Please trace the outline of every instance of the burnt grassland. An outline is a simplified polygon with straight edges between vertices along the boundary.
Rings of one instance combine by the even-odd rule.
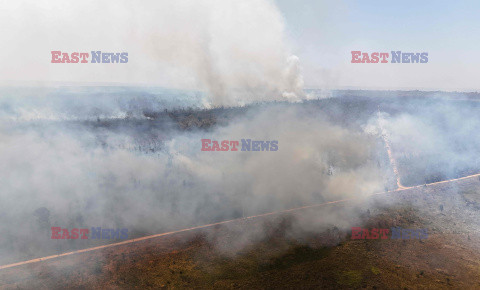
[[[151,244],[147,247],[124,247],[116,252],[86,255],[65,263],[47,262],[38,266],[27,267],[28,271],[11,269],[0,273],[0,283],[13,287],[61,288],[66,285],[73,287],[102,288],[116,287],[175,288],[193,287],[208,288],[262,288],[275,287],[294,288],[299,286],[332,288],[341,287],[359,288],[364,287],[403,288],[426,287],[445,288],[453,286],[466,287],[478,284],[480,270],[474,250],[477,239],[478,224],[475,220],[479,207],[478,186],[470,182],[468,187],[417,190],[411,195],[401,195],[396,201],[405,202],[397,206],[383,208],[384,212],[365,210],[365,220],[352,222],[357,226],[375,224],[387,227],[394,225],[425,227],[435,229],[430,239],[424,242],[370,241],[350,241],[347,232],[332,225],[328,230],[322,229],[315,235],[300,238],[287,236],[288,223],[279,223],[286,228],[276,228],[265,240],[255,243],[233,256],[220,253],[207,237],[202,234],[159,245]],[[351,94],[341,97],[314,100],[291,104],[281,102],[256,104],[243,107],[221,107],[209,109],[175,109],[143,112],[143,118],[129,117],[118,119],[97,119],[85,121],[62,121],[61,126],[93,132],[101,146],[106,149],[125,148],[144,154],[152,154],[164,148],[164,143],[179,133],[208,132],[268,106],[299,106],[308,114],[320,115],[335,124],[360,132],[379,109],[393,117],[406,113],[421,115],[439,101],[419,96],[395,96],[401,99],[396,101],[390,96],[367,97]],[[456,165],[455,159],[450,163],[426,152],[412,154],[396,151],[402,182],[407,186],[439,181],[478,172],[476,163]],[[21,242],[26,246],[18,248],[19,237],[3,235],[2,246],[21,251],[15,259],[5,260],[4,264],[92,246],[92,244],[64,243],[60,248],[35,248],[34,238]],[[30,217],[30,223],[38,228],[32,233],[48,236],[50,210],[40,206]],[[135,144],[111,144],[104,137],[106,132],[114,132],[134,136]],[[36,126],[41,131],[58,125],[57,121],[46,121],[39,123],[27,122],[17,126]],[[476,108],[478,104],[462,101],[447,101],[457,109]],[[386,152],[378,149],[379,166],[388,167]],[[71,218],[70,225],[74,227],[81,224],[82,212]],[[462,135],[454,140],[459,152],[464,151]],[[155,233],[134,230],[131,238]],[[385,190],[393,189],[392,180],[385,182]],[[426,263],[428,254],[436,258],[430,264]],[[466,224],[466,229],[457,230],[456,224]],[[225,233],[227,243],[229,238],[236,240]]]
[[[478,203],[480,194],[480,181],[473,179],[451,184],[444,184],[376,197],[373,201],[339,205],[333,209],[358,211],[360,219],[351,221],[353,225],[365,228],[428,228],[429,237],[423,240],[351,240],[349,229],[342,229],[331,224],[315,233],[305,233],[294,236],[289,235],[296,218],[304,214],[280,216],[261,222],[257,220],[241,222],[234,227],[221,226],[205,231],[117,247],[95,253],[89,253],[7,270],[0,272],[0,280],[6,289],[26,288],[53,289],[68,287],[101,289],[110,288],[174,289],[179,288],[255,289],[274,288],[324,288],[328,289],[349,288],[387,289],[424,288],[438,289],[457,288],[473,289],[480,286],[479,219]],[[242,230],[263,226],[268,232],[265,238],[235,253],[219,251],[219,245],[227,245],[242,237]]]

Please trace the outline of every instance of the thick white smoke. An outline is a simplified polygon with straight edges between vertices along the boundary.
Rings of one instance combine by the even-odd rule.
[[[12,129],[0,127],[0,162],[5,165],[0,171],[3,177],[0,186],[0,212],[0,230],[6,235],[0,242],[0,253],[6,260],[8,252],[34,255],[63,244],[53,243],[48,234],[50,226],[79,227],[101,226],[106,227],[125,227],[141,233],[157,233],[205,223],[349,197],[366,195],[383,190],[384,175],[373,158],[375,146],[373,137],[330,123],[321,117],[313,116],[304,110],[279,105],[274,108],[248,111],[244,117],[234,119],[226,127],[217,127],[212,131],[179,132],[167,142],[161,151],[145,154],[132,150],[139,142],[132,136],[115,133],[106,127],[93,130],[80,124],[69,127],[60,123],[33,123],[34,127],[16,126]],[[258,152],[201,152],[201,138],[220,140],[239,140],[246,137],[255,140],[278,140],[279,150]],[[49,219],[38,225],[33,212],[44,206],[50,213]],[[330,217],[338,221],[342,220],[342,214],[338,213]],[[146,126],[145,122],[135,128],[139,132]],[[104,136],[102,142],[98,143],[98,136]],[[122,142],[128,146],[114,146]],[[319,226],[305,224],[305,228]],[[22,251],[20,247],[32,247]],[[34,236],[40,237],[33,241]]]
[[[2,1],[0,13],[0,25],[4,42],[0,50],[0,80],[84,82],[143,84],[147,83],[166,87],[197,88],[206,91],[209,103],[215,105],[225,105],[240,104],[255,101],[288,99],[298,100],[304,97],[303,84],[297,56],[292,56],[284,36],[284,19],[273,1],[268,0],[256,1],[251,0],[243,1],[195,1],[191,0],[169,1],[65,1],[55,0],[51,1]],[[108,52],[129,52],[128,64],[51,64],[51,50],[60,50],[66,52],[89,52],[93,50]]]

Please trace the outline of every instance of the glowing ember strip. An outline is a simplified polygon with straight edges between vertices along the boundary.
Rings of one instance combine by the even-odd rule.
[[[381,115],[379,107],[378,108],[378,123],[381,131],[381,135],[384,141],[388,156],[394,172],[396,178],[397,186],[400,189],[406,189],[409,187],[406,187],[401,184],[400,175],[398,171],[398,170],[395,159],[394,159],[389,141],[387,137],[386,130],[383,128],[382,124]]]
[[[210,224],[193,227],[164,233],[147,236],[116,243],[89,248],[45,257],[30,260],[6,265],[0,266],[0,270],[28,264],[35,263],[60,257],[93,251],[116,246],[127,244],[159,237],[171,235],[178,233],[196,230],[243,220],[256,218],[300,210],[302,209],[313,208],[331,204],[336,204],[361,198],[359,197],[355,197],[318,204],[300,207],[267,213],[241,218],[233,219]],[[396,190],[375,193],[365,196],[366,197],[403,191],[410,189],[418,188],[440,184],[453,182],[480,176],[480,173],[459,178],[442,181],[421,185],[400,188]]]
[[[389,142],[387,138],[384,134],[382,134],[383,140],[384,138],[385,145],[393,170],[396,177],[397,186],[399,189],[403,189],[408,187],[405,187],[401,184],[400,177],[396,163],[395,159],[393,157],[393,153],[392,155],[391,148]]]

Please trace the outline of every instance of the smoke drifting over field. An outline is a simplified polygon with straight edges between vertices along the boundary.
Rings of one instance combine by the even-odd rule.
[[[215,127],[210,130],[174,131],[162,140],[157,140],[156,130],[149,128],[160,121],[139,120],[137,125],[128,125],[128,119],[118,121],[125,130],[113,130],[101,121],[85,122],[58,121],[50,122],[32,120],[1,127],[0,160],[2,164],[1,203],[1,230],[3,234],[0,250],[4,259],[20,260],[9,255],[22,253],[22,259],[43,251],[60,251],[69,249],[67,241],[54,241],[50,239],[50,226],[81,227],[129,228],[131,234],[157,233],[210,222],[251,215],[313,203],[369,194],[383,189],[385,177],[374,158],[376,145],[375,137],[351,129],[333,124],[323,117],[313,115],[302,107],[290,107],[286,104],[279,105],[253,108],[222,127]],[[279,140],[279,150],[275,152],[201,152],[201,138],[236,140],[247,137],[256,140]],[[139,136],[157,145],[146,153],[139,147]],[[341,220],[341,213],[331,215],[329,219]]]
[[[402,112],[383,113],[384,126],[388,133],[393,147],[394,157],[397,161],[402,181],[405,186],[410,186],[450,179],[468,175],[478,173],[480,166],[479,150],[480,140],[477,133],[480,129],[480,120],[478,119],[479,103],[475,101],[453,101],[420,99],[420,100],[405,101],[391,107],[402,106]],[[373,127],[378,128],[375,118]]]
[[[284,36],[284,19],[272,0],[252,1],[207,1],[182,0],[178,1],[144,1],[137,3],[122,1],[18,1],[3,5],[0,11],[0,27],[9,27],[2,31],[2,37],[9,46],[1,48],[0,59],[0,80],[37,81],[51,81],[141,84],[151,84],[184,89],[198,89],[206,92],[207,102],[214,105],[242,104],[255,101],[288,99],[296,101],[305,97],[298,58],[292,54]],[[129,52],[128,64],[50,64],[52,49],[69,53],[81,51]],[[29,45],[25,47],[24,40],[28,40]]]
[[[76,228],[100,226],[106,228],[128,228],[131,237],[150,234],[305,205],[362,196],[395,188],[395,178],[378,131],[378,105],[383,118],[404,185],[408,186],[463,176],[477,171],[478,141],[475,133],[480,127],[477,118],[479,107],[470,103],[423,99],[394,102],[390,99],[358,98],[335,98],[299,103],[274,103],[244,107],[188,110],[173,110],[169,102],[154,94],[148,98],[126,97],[142,93],[110,89],[115,98],[106,93],[103,103],[98,106],[80,93],[61,98],[54,97],[37,99],[4,97],[1,102],[0,151],[1,173],[0,194],[0,230],[3,234],[0,240],[1,264],[90,246],[93,241],[51,241],[50,226]],[[201,152],[201,138],[217,140],[278,140],[279,151],[241,152]],[[295,230],[314,232],[328,225],[346,228],[355,211],[322,211],[296,219]],[[260,229],[256,228],[241,234],[246,238],[231,246],[235,251],[265,236]],[[50,118],[34,114],[34,107],[50,113]],[[184,104],[192,103],[190,97],[185,97]],[[89,93],[95,98],[96,94],[90,88]]]

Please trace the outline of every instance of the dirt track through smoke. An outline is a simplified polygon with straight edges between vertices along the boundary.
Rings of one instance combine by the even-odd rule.
[[[117,246],[124,245],[166,236],[170,236],[175,234],[209,228],[220,225],[237,222],[245,220],[262,218],[275,215],[294,212],[306,209],[314,208],[331,205],[340,204],[346,202],[360,199],[358,196],[353,198],[350,198],[318,204],[300,207],[279,211],[272,212],[241,218],[223,221],[215,223],[193,227],[159,234],[152,235],[111,244],[95,247],[49,256],[30,260],[6,265],[0,266],[0,270],[44,261],[67,256],[84,253]],[[456,182],[469,179],[480,176],[479,174],[472,175],[450,180],[441,181],[428,184],[409,187],[404,187],[394,190],[370,194],[366,198],[378,195],[401,192],[418,188],[430,187],[441,184]]]
[[[241,218],[234,219],[198,226],[147,236],[110,244],[79,250],[34,259],[0,266],[0,270],[6,269],[29,264],[38,263],[44,261],[72,255],[90,252],[122,245],[131,244],[138,242],[177,234],[187,232],[210,228],[221,225],[252,219],[264,218],[270,216],[278,215],[300,211],[306,209],[338,204],[346,202],[361,199],[358,197],[344,199],[317,204],[293,208],[285,210],[277,211]],[[400,177],[387,135],[386,131],[382,126],[380,110],[378,110],[378,114],[379,126],[381,131],[381,135],[384,142],[387,153],[396,178],[397,189],[393,190],[375,193],[369,195],[364,198],[385,194],[394,193],[417,188],[434,186],[436,185],[460,181],[480,176],[480,173],[459,178],[442,181],[421,185],[406,187],[401,184]]]

